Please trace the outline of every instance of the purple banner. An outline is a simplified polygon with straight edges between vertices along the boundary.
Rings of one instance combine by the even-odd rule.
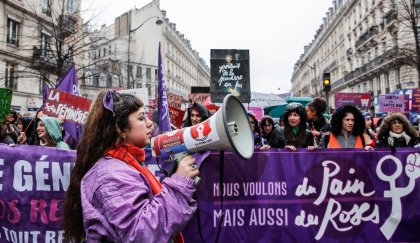
[[[199,228],[205,242],[215,242],[220,224],[219,242],[306,242],[318,240],[324,242],[338,242],[420,241],[418,230],[420,223],[420,165],[419,148],[399,149],[394,153],[386,149],[371,151],[345,149],[341,150],[327,150],[287,152],[283,150],[256,151],[252,159],[244,160],[230,152],[224,152],[223,187],[220,187],[220,153],[214,150],[209,154],[198,155],[197,160],[207,157],[200,165],[200,175],[202,179],[197,190],[200,223],[195,216],[183,232],[186,242],[201,242]],[[75,151],[62,150],[37,146],[22,146],[10,147],[0,144],[0,242],[61,242],[63,235],[61,228],[63,198],[69,182],[69,176],[75,156]],[[148,150],[149,167],[157,176],[162,176]],[[161,162],[162,168],[168,165]]]
[[[166,84],[164,78],[164,71],[162,59],[161,54],[161,44],[159,41],[158,58],[158,104],[159,132],[163,133],[171,130],[170,123],[170,116],[168,106],[167,96],[166,89]]]
[[[63,236],[63,231],[61,227],[63,199],[69,183],[69,178],[71,170],[75,157],[75,151],[63,150],[52,148],[46,148],[38,146],[31,146],[17,145],[13,148],[6,145],[0,144],[0,242],[62,242]]]
[[[360,109],[365,110],[369,109],[371,105],[371,94],[369,93],[335,93],[335,109],[336,109],[344,105],[354,105]]]
[[[204,242],[215,242],[218,232],[218,227],[222,217],[219,242],[308,242],[318,240],[325,242],[344,241],[348,242],[413,241],[420,241],[418,230],[420,223],[420,179],[420,165],[419,149],[404,149],[391,154],[389,150],[376,151],[353,150],[321,150],[317,152],[298,151],[294,153],[275,150],[268,152],[256,152],[251,160],[243,160],[231,153],[224,153],[224,185],[220,187],[220,166],[218,153],[212,153],[200,167],[200,176],[202,180],[197,192],[200,223]],[[183,233],[188,242],[201,242],[196,217]],[[224,196],[221,202],[222,191]]]

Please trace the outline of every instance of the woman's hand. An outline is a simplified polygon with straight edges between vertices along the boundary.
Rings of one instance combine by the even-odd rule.
[[[308,146],[307,149],[308,151],[312,151],[315,150],[316,146]]]
[[[18,144],[22,144],[26,142],[27,138],[25,132],[20,132],[20,134],[18,138],[17,139]]]
[[[192,179],[200,174],[197,166],[196,159],[190,155],[188,155],[183,158],[182,158],[178,164],[178,166],[176,172],[177,174],[182,175],[188,177]]]
[[[260,147],[261,152],[262,151],[268,150],[272,147],[268,145],[264,145]]]
[[[292,151],[296,151],[296,147],[292,145],[286,145],[285,148],[291,150]]]

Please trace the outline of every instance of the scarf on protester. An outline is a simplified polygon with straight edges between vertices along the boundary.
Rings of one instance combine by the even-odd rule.
[[[125,144],[124,146],[120,146],[115,149],[110,149],[105,152],[105,155],[118,159],[126,163],[137,170],[144,176],[145,176],[152,190],[153,196],[159,193],[163,190],[163,186],[151,172],[144,164],[145,158],[145,153],[144,149],[139,148],[131,144]],[[183,243],[184,241],[182,234],[180,232],[175,236],[174,241],[176,243]]]
[[[341,148],[341,147],[337,139],[334,135],[335,134],[331,133],[330,134],[329,142],[327,147],[330,148]],[[363,148],[363,144],[360,136],[357,136],[356,138],[356,142],[354,146],[354,148]]]
[[[405,139],[406,145],[408,145],[411,139],[410,136],[407,135],[405,131],[402,131],[404,132],[398,134],[391,131],[389,131],[388,143],[390,146],[394,146],[394,138],[399,138],[403,137]]]

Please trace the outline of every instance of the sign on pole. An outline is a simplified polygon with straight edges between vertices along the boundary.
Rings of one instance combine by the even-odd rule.
[[[11,106],[12,96],[13,93],[11,89],[0,88],[0,122],[3,122],[5,118],[6,115],[10,114],[11,110]]]
[[[210,62],[211,66],[211,80],[210,84],[211,100],[216,103],[222,103],[225,96],[229,94],[233,94],[243,103],[249,103],[251,98],[250,85],[250,81],[249,50],[221,49],[212,49]]]
[[[379,98],[379,111],[382,112],[399,112],[404,113],[405,109],[405,101],[404,103],[405,98],[403,94],[399,95],[400,94],[388,94],[384,95],[380,95]]]

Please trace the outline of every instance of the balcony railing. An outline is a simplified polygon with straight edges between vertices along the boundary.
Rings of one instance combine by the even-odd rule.
[[[394,59],[398,57],[399,50],[397,46],[395,46],[395,47],[387,51],[378,57],[367,63],[367,64],[355,69],[355,70],[349,73],[344,76],[344,82],[346,83],[361,76],[362,75],[380,66],[386,62]]]
[[[389,11],[384,15],[384,19],[386,23],[386,25],[389,25],[392,21],[397,19],[397,14],[396,10],[393,9]]]
[[[367,41],[368,40],[379,32],[378,30],[378,26],[376,25],[374,26],[372,26],[368,31],[361,35],[361,37],[356,41],[355,46],[357,48]]]

